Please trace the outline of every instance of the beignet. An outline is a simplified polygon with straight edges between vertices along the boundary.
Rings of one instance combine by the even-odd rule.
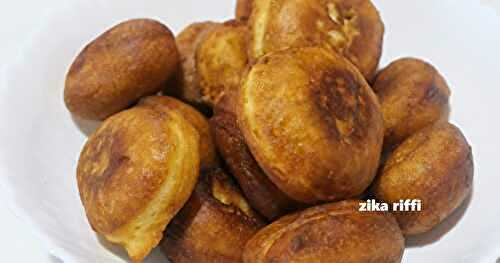
[[[254,157],[270,179],[288,196],[302,203],[315,204],[320,202],[344,199],[360,195],[371,183],[376,173],[380,158],[383,138],[383,121],[379,104],[375,95],[363,77],[355,67],[340,55],[320,47],[290,49],[269,54],[258,60],[243,80],[237,104],[237,116],[239,126]]]
[[[77,180],[81,198],[89,222],[93,229],[109,241],[123,246],[132,260],[136,262],[141,262],[161,240],[166,226],[188,199],[196,183],[199,173],[199,152],[200,136],[194,127],[179,114],[174,111],[157,111],[147,107],[135,107],[108,118],[96,132],[90,136],[82,151],[77,170]]]
[[[213,262],[226,263],[241,262],[243,249],[246,242],[263,224],[260,218],[250,207],[239,190],[225,173],[220,170],[213,170],[202,176],[193,194],[185,206],[173,220],[167,229],[166,236],[162,243],[162,249],[170,260],[177,263],[198,263]]]
[[[369,81],[374,77],[381,55],[384,30],[384,26],[377,10],[370,0],[253,0],[253,7],[249,22],[251,37],[249,54],[252,59],[258,58],[270,52],[292,47],[321,46],[331,48],[344,56],[354,64]]]

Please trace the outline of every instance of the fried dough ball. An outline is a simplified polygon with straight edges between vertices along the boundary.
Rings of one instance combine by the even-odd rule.
[[[199,136],[194,127],[175,111],[161,112],[145,107],[136,107],[116,114],[105,120],[101,127],[89,138],[82,151],[77,170],[77,178],[80,195],[89,222],[94,230],[111,242],[124,246],[133,262],[141,262],[160,241],[166,226],[188,199],[195,186],[199,172]]]
[[[166,236],[162,243],[162,248],[170,261],[178,263],[215,262],[222,263],[226,262],[230,263],[241,262],[243,248],[247,240],[251,238],[263,225],[261,220],[250,207],[229,177],[220,170],[215,170],[203,176],[197,186],[195,191],[185,206],[173,220],[167,229]]]
[[[196,51],[199,45],[209,32],[218,26],[217,22],[204,22],[194,23],[185,28],[176,38],[176,42],[180,55],[180,66],[174,76],[167,88],[164,92],[168,95],[174,96],[195,106],[204,112],[208,111],[202,100],[201,87],[200,88],[199,77],[196,68]]]
[[[252,8],[253,0],[237,0],[235,15],[236,19],[244,21],[248,20],[251,14],[252,10]]]
[[[196,65],[200,80],[202,99],[208,106],[213,107],[227,91],[237,90],[240,86],[240,82],[241,76],[247,65],[248,60],[247,51],[247,40],[248,32],[246,24],[236,21],[229,21],[219,26],[210,32],[205,39],[199,46],[196,55]]]
[[[401,262],[404,249],[404,239],[396,221],[389,212],[359,212],[359,201],[351,200],[311,208],[304,211],[283,217],[259,231],[254,237],[248,241],[244,250],[243,258],[245,263],[288,262],[342,263],[346,262],[359,263],[371,262],[376,263],[390,263]]]
[[[379,99],[384,117],[385,133],[385,145],[389,147],[395,146],[408,137],[423,128],[439,121],[447,121],[449,114],[449,103],[450,91],[445,80],[433,66],[423,61],[412,58],[404,58],[395,61],[379,73],[376,78],[373,88]]]
[[[373,192],[376,198],[392,203],[407,199],[420,199],[422,203],[422,212],[393,212],[400,225],[404,234],[408,235],[424,233],[430,230],[440,223],[458,207],[471,192],[473,177],[473,160],[471,148],[458,128],[448,123],[438,123],[433,126],[428,127],[411,136],[396,148],[383,167],[381,173],[373,185]]]
[[[324,201],[338,200],[360,195],[371,183],[376,173],[380,157],[383,137],[383,120],[377,98],[359,71],[341,56],[324,48],[309,47],[290,49],[274,53],[260,59],[251,69],[243,82],[238,99],[237,112],[238,124],[253,155],[272,182],[291,198],[302,203],[313,204]]]
[[[151,96],[142,99],[139,103],[140,106],[149,106],[155,109],[165,111],[175,111],[183,117],[196,128],[200,135],[200,166],[201,170],[205,170],[218,167],[218,161],[214,141],[208,120],[199,112],[191,106],[171,97],[165,96]]]
[[[179,61],[179,57],[173,35],[167,27],[157,21],[145,19],[136,19],[121,23],[102,34],[83,49],[71,66],[66,78],[64,94],[64,100],[69,111],[78,116],[86,119],[101,120],[130,106],[143,96],[154,94],[161,90],[176,69]]]
[[[370,0],[255,0],[249,23],[251,32],[250,51],[250,57],[256,59],[270,52],[290,47],[321,46],[332,48],[346,57],[360,70],[367,80],[371,80],[375,73],[381,56],[384,27],[378,12]]]
[[[267,177],[253,157],[238,126],[234,105],[236,99],[233,94],[226,94],[222,100],[218,103],[214,109],[214,115],[210,121],[218,150],[223,158],[227,167],[231,173],[236,179],[251,206],[262,215],[269,220],[273,220],[302,206],[290,198],[275,186]]]

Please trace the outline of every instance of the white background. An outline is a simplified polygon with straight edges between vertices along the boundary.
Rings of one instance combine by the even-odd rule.
[[[18,55],[22,35],[26,36],[32,33],[36,28],[37,23],[42,19],[44,14],[58,1],[49,0],[41,1],[34,1],[24,0],[8,1],[1,1],[0,16],[0,58],[4,61],[10,61]],[[6,203],[0,200],[0,250],[2,254],[2,261],[9,262],[21,262],[60,263],[61,261],[49,254],[40,240],[38,240],[32,232],[30,227],[14,215]],[[4,65],[0,61],[0,68]],[[5,127],[0,125],[0,129]]]
[[[437,66],[446,77],[453,91],[452,104],[452,119],[464,132],[473,146],[476,166],[475,191],[472,201],[464,216],[450,232],[439,241],[428,246],[407,250],[405,256],[415,262],[422,262],[420,255],[432,255],[435,262],[493,262],[500,257],[500,210],[498,188],[500,181],[498,167],[500,125],[498,119],[498,107],[500,88],[497,80],[500,76],[500,0],[422,0],[418,1],[380,0],[375,2],[380,7],[386,26],[386,42],[382,66],[397,57],[410,55],[427,59]],[[94,35],[105,30],[105,26],[114,23],[98,10],[95,20],[89,13],[89,20],[76,22],[71,39],[64,46],[65,35],[54,35],[51,42],[45,34],[43,43],[32,43],[34,34],[46,33],[43,25],[53,18],[52,14],[65,15],[54,11],[63,4],[68,7],[75,3],[98,3],[123,16],[127,11],[119,8],[109,8],[114,2],[117,7],[125,1],[31,0],[3,1],[0,11],[0,70],[10,62],[22,58],[25,72],[33,71],[33,77],[41,69],[30,64],[25,53],[26,47],[36,51],[36,44],[40,45],[39,55],[45,52],[44,47],[57,43],[64,47],[59,54],[75,53]],[[11,201],[7,203],[0,199],[0,248],[3,262],[59,262],[56,257],[49,255],[46,249],[47,244],[38,240],[33,233],[34,225],[27,224],[10,213],[9,209],[14,208],[26,214],[38,214],[38,211],[24,211]],[[163,20],[177,31],[189,22],[218,18],[229,18],[232,12],[233,0],[198,1],[204,3],[188,5],[197,1],[185,1],[162,0],[170,5]],[[33,156],[46,159],[47,163],[36,168],[57,171],[61,168],[70,176],[74,176],[72,168],[84,136],[69,137],[71,141],[63,153],[70,156],[62,159],[68,162],[51,170],[43,165],[54,165],[59,156],[40,156],[51,151],[37,147],[53,147],[43,142],[54,138],[42,137],[26,155],[26,164],[21,155],[17,161],[23,165],[30,167]],[[29,101],[22,110],[0,108],[0,116],[7,116],[6,111],[13,111],[8,120],[0,119],[0,136],[3,129],[16,129],[24,116],[20,112],[29,113],[34,110]],[[28,73],[26,82],[33,85],[4,85],[0,81],[0,95],[15,92],[28,96],[31,91],[49,84],[40,82],[30,83]],[[62,114],[48,120],[67,125],[71,130],[63,130],[64,134],[77,134],[76,129],[60,104],[55,112]],[[23,144],[27,137],[13,137],[16,141],[0,141],[0,154],[6,145]],[[56,80],[48,91],[61,95],[61,79]],[[0,159],[0,176],[22,176],[3,168]],[[51,67],[51,54],[44,54],[47,58],[40,66]],[[55,55],[54,61],[62,60],[66,63],[71,63],[70,56],[62,58]],[[160,1],[141,1],[143,6]],[[68,192],[61,196],[74,197],[75,192]],[[64,67],[56,75],[64,78]],[[86,226],[82,226],[81,232],[91,231]],[[177,11],[176,6],[183,6],[182,11]],[[32,176],[37,176],[38,170],[34,170]],[[15,131],[6,134],[14,135],[19,131]],[[40,195],[40,202],[47,201]],[[225,10],[213,10],[224,6]],[[67,189],[49,185],[55,189]],[[54,152],[60,148],[54,145]],[[61,219],[60,224],[68,223]],[[49,173],[44,176],[56,176]],[[75,244],[81,240],[73,240]]]

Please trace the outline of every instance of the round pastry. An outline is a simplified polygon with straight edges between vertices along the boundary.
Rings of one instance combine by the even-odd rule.
[[[210,121],[215,139],[216,145],[227,167],[231,173],[236,179],[249,203],[256,210],[262,215],[271,221],[302,206],[287,196],[272,183],[256,162],[251,153],[237,124],[237,120],[234,105],[235,99],[232,94],[226,94],[214,109],[214,115]]]
[[[384,144],[389,148],[398,144],[411,135],[423,128],[439,121],[447,121],[449,113],[449,103],[450,91],[445,80],[433,66],[421,60],[410,58],[404,58],[393,62],[379,73],[376,78],[373,88],[379,99],[384,119],[385,133]]]
[[[165,238],[162,242],[162,248],[170,261],[178,263],[198,263],[211,262],[228,263],[241,262],[243,249],[245,242],[254,235],[263,224],[261,220],[250,207],[229,177],[220,170],[214,170],[202,176],[193,194],[184,207],[168,226]]]
[[[389,212],[359,212],[359,201],[351,200],[311,208],[304,211],[283,217],[262,229],[247,242],[244,252],[243,257],[245,263],[258,263],[271,262],[275,263],[296,262],[335,263],[352,262],[395,263],[401,261],[404,250],[404,239],[396,221]]]
[[[175,111],[178,113],[196,128],[200,136],[200,169],[205,170],[217,167],[218,163],[214,141],[208,120],[199,112],[189,105],[171,97],[165,96],[151,96],[142,99],[139,103],[140,106],[149,106],[157,110],[166,111]]]
[[[195,106],[205,113],[210,111],[203,102],[199,78],[196,68],[196,49],[209,32],[215,28],[218,24],[213,22],[200,22],[198,23],[194,23],[185,28],[180,34],[178,34],[175,40],[180,54],[180,66],[166,89],[164,90],[165,94],[174,96]]]
[[[109,117],[96,132],[90,136],[81,153],[77,171],[77,178],[80,195],[89,222],[94,230],[111,242],[124,246],[133,262],[141,262],[160,241],[166,226],[188,199],[196,183],[199,173],[199,136],[194,127],[175,111],[161,112],[145,107],[136,107]]]
[[[410,212],[394,211],[395,216],[399,223],[404,234],[408,235],[424,233],[430,230],[440,223],[458,207],[471,192],[474,172],[473,165],[472,151],[466,140],[458,128],[448,123],[437,123],[418,132],[411,136],[396,148],[383,167],[379,176],[372,187],[375,197],[388,203],[396,203],[402,200],[421,200],[421,211]]]
[[[360,70],[367,80],[371,80],[375,73],[381,56],[384,27],[378,12],[370,0],[296,0],[292,1],[284,0],[254,0],[253,10],[249,22],[251,31],[250,52],[250,57],[254,59],[273,51],[281,50],[289,47],[322,46],[332,48],[346,57]]]
[[[238,100],[237,111],[238,124],[253,155],[272,182],[291,198],[302,203],[314,204],[319,202],[343,199],[360,195],[371,183],[376,173],[381,152],[383,136],[383,120],[377,98],[358,70],[342,57],[326,49],[317,47],[290,49],[273,53],[260,59],[251,69],[243,81]]]
[[[206,104],[212,107],[221,99],[225,92],[236,90],[240,87],[241,76],[247,65],[248,60],[247,51],[247,41],[248,31],[245,23],[237,21],[229,21],[217,27],[211,31],[198,47],[196,55],[196,65],[200,80],[202,99]]]
[[[237,0],[236,8],[235,11],[235,15],[236,19],[244,21],[248,20],[249,16],[250,17],[252,10],[252,8],[253,0]]]
[[[112,28],[93,41],[83,49],[71,66],[66,78],[64,98],[67,107],[73,114],[86,119],[101,120],[130,106],[143,96],[154,94],[161,90],[177,67],[179,58],[173,35],[167,27],[157,21],[145,19],[136,19],[124,22]]]

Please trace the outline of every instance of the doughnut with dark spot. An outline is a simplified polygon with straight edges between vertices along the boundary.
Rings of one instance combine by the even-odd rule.
[[[399,200],[418,199],[422,200],[422,212],[393,212],[404,234],[407,235],[420,234],[431,230],[458,208],[472,191],[474,168],[472,152],[471,148],[460,130],[452,124],[441,122],[426,128],[412,135],[396,148],[382,167],[380,174],[372,187],[372,191],[377,199],[390,203],[399,202]]]
[[[433,124],[439,121],[447,121],[450,109],[449,102],[449,98],[451,93],[445,80],[433,66],[421,60],[412,58],[403,58],[393,62],[379,73],[376,78],[374,83],[373,88],[380,101],[384,119],[385,133],[385,143],[386,148],[392,148],[408,137],[425,127]]]
[[[262,229],[248,241],[244,251],[243,258],[244,263],[261,263],[312,262],[319,263],[348,262],[397,263],[401,261],[404,250],[404,238],[394,217],[388,212],[359,212],[359,200],[349,200],[336,203],[313,207],[303,211],[283,217]]]
[[[77,181],[81,199],[89,222],[93,229],[109,241],[124,246],[133,262],[141,262],[160,241],[165,227],[189,198],[198,178],[200,157],[199,152],[200,137],[196,129],[176,111],[160,111],[147,107],[135,107],[107,118],[98,130],[90,136],[81,153],[77,170]]]
[[[357,69],[343,57],[327,49],[319,47],[289,49],[269,54],[256,62],[242,81],[236,108],[238,124],[254,157],[270,180],[289,197],[299,202],[313,204],[320,202],[338,200],[357,196],[367,188],[375,176],[381,152],[383,136],[383,119],[376,96]]]

